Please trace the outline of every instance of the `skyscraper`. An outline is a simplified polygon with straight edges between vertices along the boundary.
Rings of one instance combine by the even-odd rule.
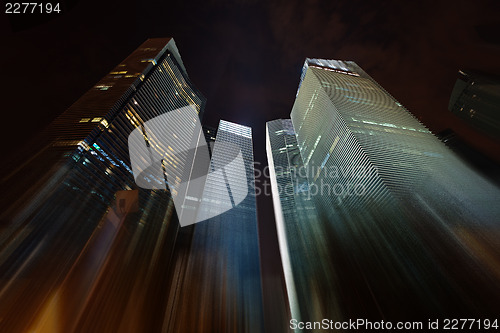
[[[261,309],[259,263],[256,233],[249,232],[256,228],[254,199],[247,186],[253,179],[235,184],[234,192],[241,187],[248,195],[243,199],[247,223],[225,220],[224,228],[213,227],[209,231],[193,226],[180,228],[177,214],[182,207],[175,207],[172,198],[186,170],[193,167],[194,160],[176,147],[160,145],[162,139],[146,131],[143,124],[174,111],[178,121],[160,123],[162,130],[152,133],[176,137],[178,147],[189,146],[195,122],[203,115],[205,99],[190,81],[173,39],[148,39],[143,44],[60,116],[26,149],[21,152],[17,163],[3,176],[1,201],[0,276],[0,331],[17,332],[36,330],[55,332],[166,331],[176,318],[179,330],[186,324],[204,326],[211,317],[232,318],[215,322],[210,327],[221,332],[227,323],[244,328],[258,327],[261,323]],[[165,190],[139,188],[134,177],[127,142],[130,134],[138,128],[142,131],[147,149],[161,150],[165,157],[161,165],[168,179],[153,173],[142,180],[170,184]],[[192,267],[194,261],[197,269],[210,270],[211,263],[218,262],[218,270],[206,278],[194,276],[200,284],[217,286],[219,294],[212,293],[212,299],[219,297],[226,302],[217,309],[212,304],[190,303],[189,313],[177,318],[184,299],[202,299],[187,288],[176,290],[182,284],[185,267]],[[247,177],[251,171],[252,147],[251,134],[241,146]],[[238,133],[239,125],[231,124],[230,128],[229,133]],[[222,139],[225,130],[218,129]],[[227,191],[227,183],[221,185]]]
[[[211,166],[201,203],[200,214],[213,215],[211,210],[221,214],[194,225],[188,259],[182,268],[183,272],[177,288],[171,290],[179,295],[169,297],[174,301],[171,312],[176,314],[168,322],[169,331],[206,332],[263,332],[263,316],[257,221],[254,181],[252,133],[249,127],[221,120],[218,128],[212,155]],[[231,163],[240,153],[243,158],[245,174],[243,178]],[[213,170],[223,170],[219,174]],[[229,202],[231,209],[226,209]]]
[[[469,71],[459,71],[459,77],[456,82],[451,95],[448,108],[456,115],[482,132],[495,138],[500,138],[500,80],[499,78]]]
[[[486,257],[499,259],[494,250],[475,247],[498,227],[500,191],[468,167],[398,102],[353,62],[317,59],[306,59],[291,117],[299,151],[307,174],[310,195],[318,213],[318,221],[306,223],[317,229],[309,235],[317,238],[323,253],[314,247],[302,248],[320,269],[320,275],[309,285],[295,284],[297,295],[317,289],[315,298],[308,301],[309,313],[300,312],[302,320],[344,319],[357,317],[387,319],[466,313],[484,314],[500,302],[500,288],[473,288],[479,283],[498,281],[499,276],[495,266]],[[303,242],[285,218],[287,245]],[[268,146],[268,160],[277,159],[276,148]],[[300,257],[291,260],[292,267],[306,265]],[[272,123],[268,123],[268,135],[272,135]],[[287,194],[278,193],[282,204]],[[287,145],[276,146],[286,151]],[[466,280],[462,274],[470,274]]]
[[[290,119],[279,119],[266,123],[266,143],[275,217],[285,281],[288,295],[291,314],[293,318],[298,319],[311,317],[307,314],[314,308],[309,300],[316,298],[316,293],[322,291],[309,287],[316,281],[325,279],[318,267],[316,262],[307,257],[313,252],[319,255],[325,247],[325,239],[321,239],[322,231],[318,229],[319,217],[312,199],[306,173],[298,147],[295,132]],[[324,253],[322,257],[324,261],[328,254]]]

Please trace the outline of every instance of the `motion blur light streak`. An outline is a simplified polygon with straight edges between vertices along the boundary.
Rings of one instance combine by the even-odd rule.
[[[234,154],[226,149],[242,150],[246,177],[235,179],[238,185],[231,183],[231,195],[237,195],[236,190],[241,193],[250,192],[244,200],[231,209],[196,225],[191,234],[191,246],[189,256],[183,260],[184,252],[179,253],[179,257],[182,261],[181,274],[175,282],[175,297],[171,296],[171,316],[164,326],[173,332],[183,331],[192,332],[263,332],[263,317],[259,249],[257,234],[256,198],[254,190],[253,149],[251,128],[221,120],[218,129],[212,155],[212,169],[227,164]],[[228,195],[228,181],[222,181],[212,173],[207,178],[201,211],[208,209],[218,212],[226,203],[220,199]],[[238,170],[226,169],[227,173],[238,174]],[[181,234],[185,235],[189,228],[181,228]]]
[[[301,314],[309,305],[310,301],[315,302],[320,291],[314,287],[308,289],[306,293],[301,292],[305,286],[310,286],[314,278],[311,273],[316,271],[318,261],[311,258],[311,254],[328,263],[331,259],[321,248],[325,236],[318,227],[319,217],[311,197],[310,188],[298,146],[294,129],[291,120],[284,120],[280,119],[266,123],[266,132],[267,149],[274,207],[281,255],[292,318],[299,320],[303,319]],[[330,299],[329,303],[334,308],[338,308],[337,299]],[[336,279],[332,274],[331,279]]]

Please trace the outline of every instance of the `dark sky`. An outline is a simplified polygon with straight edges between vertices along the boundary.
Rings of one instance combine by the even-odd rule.
[[[32,134],[45,126],[68,107],[146,39],[152,37],[174,37],[190,77],[208,100],[205,112],[207,124],[217,126],[219,118],[251,126],[254,132],[255,159],[265,165],[265,121],[288,117],[293,104],[303,62],[306,57],[353,60],[434,132],[450,127],[477,147],[500,161],[500,144],[476,133],[447,110],[448,100],[459,69],[475,69],[500,75],[500,1],[440,0],[402,1],[360,1],[356,0],[324,1],[289,0],[277,1],[243,0],[236,1],[208,0],[197,3],[189,1],[128,1],[65,0],[62,13],[40,19],[27,15],[9,16],[2,14],[0,24],[2,79],[2,139],[6,155],[21,146]],[[269,198],[259,198],[260,218],[265,219],[272,211]]]
[[[447,111],[448,99],[459,68],[470,68],[500,74],[500,1],[355,1],[275,1],[241,0],[232,2],[219,0],[192,2],[188,1],[142,2],[79,0],[66,0],[63,4],[63,12],[38,23],[28,15],[7,16],[3,14],[0,23],[2,78],[2,117],[9,128],[24,128],[8,140],[24,141],[23,137],[44,126],[65,109],[146,39],[150,37],[174,37],[191,79],[208,99],[206,111],[207,121],[215,126],[220,118],[252,126],[255,132],[256,156],[262,160],[264,148],[263,130],[265,121],[288,116],[292,107],[300,73],[305,57],[354,60],[389,92],[435,132],[451,126],[462,136],[473,136],[472,131]],[[483,147],[492,143],[485,138],[479,137],[473,140]],[[500,149],[482,148],[491,154],[499,154]],[[11,144],[7,151],[19,146]]]

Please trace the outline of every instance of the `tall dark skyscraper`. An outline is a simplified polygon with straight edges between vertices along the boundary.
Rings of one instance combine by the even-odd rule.
[[[459,77],[456,82],[451,95],[448,108],[456,115],[480,131],[495,138],[500,138],[500,78],[494,77],[468,71],[459,71]]]
[[[192,170],[195,161],[177,147],[189,147],[190,134],[203,114],[205,99],[190,81],[173,39],[148,39],[136,50],[52,123],[13,163],[2,179],[0,243],[0,331],[13,332],[37,331],[48,332],[121,332],[235,331],[258,332],[262,324],[262,302],[255,200],[253,193],[253,148],[250,128],[222,121],[216,137],[206,129],[204,134],[214,143],[212,176],[223,173],[226,156],[240,156],[245,178],[234,181],[229,169],[225,182],[212,184],[211,190],[216,194],[187,199],[198,200],[206,210],[217,209],[217,193],[230,193],[233,205],[222,214],[200,224],[179,228],[178,212],[190,208],[189,204],[176,208],[172,199],[178,189],[185,169]],[[165,177],[151,174],[135,180],[128,143],[129,135],[138,128],[146,149],[164,154],[161,164]],[[146,123],[171,112],[177,122],[164,122],[158,132],[147,132]],[[170,184],[167,189],[149,189],[137,186],[138,180]],[[176,138],[175,147],[161,145],[162,135]],[[239,151],[223,152],[230,147]]]
[[[307,177],[307,193],[317,210],[318,217],[302,217],[294,213],[298,206],[290,200],[297,195],[297,189],[291,194],[276,186],[273,196],[275,211],[283,216],[277,222],[283,236],[279,238],[284,268],[288,289],[292,280],[295,290],[289,290],[290,306],[303,321],[320,321],[324,318],[343,320],[360,317],[391,320],[463,314],[484,315],[499,306],[500,292],[498,285],[498,248],[489,248],[481,244],[491,244],[491,232],[497,232],[500,218],[500,190],[476,173],[458,158],[408,111],[353,62],[317,59],[306,59],[291,116],[293,127],[284,119],[267,123],[268,159],[276,184],[293,183],[290,173],[289,151],[297,146]],[[310,275],[309,283],[296,283],[305,273]],[[305,228],[306,232],[297,232],[298,227]],[[307,299],[301,295],[314,295]],[[295,133],[295,143],[291,133]]]
[[[170,297],[173,301],[171,312],[176,314],[168,322],[169,331],[204,332],[263,332],[263,316],[255,192],[254,182],[252,131],[249,127],[221,120],[218,128],[211,161],[211,170],[219,170],[208,175],[200,209],[200,215],[213,216],[215,211],[218,215],[196,224],[191,234],[191,247],[186,261],[178,260],[186,266],[181,268],[182,274],[179,278],[178,287],[170,289],[177,294]],[[238,155],[242,156],[244,172],[243,178],[231,162]]]

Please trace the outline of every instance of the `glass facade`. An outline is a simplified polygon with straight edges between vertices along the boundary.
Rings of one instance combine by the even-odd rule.
[[[281,256],[290,309],[292,318],[299,320],[307,318],[311,319],[314,308],[309,300],[317,298],[317,294],[323,292],[316,287],[327,278],[318,262],[309,257],[312,253],[319,255],[326,261],[329,254],[323,251],[327,246],[323,230],[312,199],[306,172],[299,150],[294,129],[290,119],[279,119],[266,123],[266,147],[269,167],[274,209]]]
[[[39,331],[44,332],[145,332],[166,331],[173,318],[179,318],[179,326],[197,323],[202,327],[215,313],[232,318],[231,324],[249,328],[248,314],[260,310],[260,277],[254,275],[259,263],[257,240],[253,234],[231,233],[236,226],[228,222],[223,242],[215,229],[206,234],[192,226],[180,228],[171,193],[175,188],[177,177],[169,177],[170,191],[138,188],[134,179],[127,142],[130,133],[150,120],[189,106],[202,118],[206,100],[190,81],[173,39],[161,39],[149,39],[61,115],[26,148],[3,174],[2,185],[0,227],[0,331],[11,332]],[[210,282],[196,275],[200,284],[219,284],[233,288],[215,296],[225,300],[224,308],[213,309],[213,304],[200,304],[200,295],[192,295],[189,289],[176,290],[186,266],[196,262],[198,269],[209,270],[211,261],[202,259],[230,249],[232,254],[245,253],[248,266],[241,262],[235,267],[235,256],[219,264],[220,276],[210,276]],[[185,155],[173,152],[162,163],[169,173],[182,178],[182,172],[194,162]],[[193,114],[180,112],[178,116],[185,128],[168,123],[162,124],[164,132],[173,136],[192,131]],[[197,296],[189,315],[181,316],[179,308],[190,295]],[[197,243],[201,233],[210,244],[203,255],[195,250],[203,245]],[[170,149],[160,145],[145,132],[144,138],[152,149]],[[248,273],[252,282],[244,287],[233,281]],[[242,149],[244,158],[251,158],[251,138],[245,138],[249,143]],[[214,330],[222,332],[227,322],[222,320],[213,323]],[[248,229],[256,228],[255,218],[248,218],[243,226]],[[258,326],[259,314],[250,322]],[[255,204],[249,209],[255,217]],[[248,196],[249,206],[255,198]],[[248,287],[253,291],[247,299]]]
[[[500,78],[484,75],[469,71],[459,71],[459,76],[452,91],[448,107],[453,113],[484,133],[496,138],[500,138]]]
[[[320,269],[321,274],[309,284],[295,283],[296,295],[310,292],[311,285],[319,291],[303,306],[310,311],[300,311],[301,320],[365,318],[380,319],[422,318],[466,313],[484,315],[500,304],[500,290],[498,286],[498,248],[490,233],[498,228],[500,217],[500,191],[458,158],[407,110],[353,62],[316,59],[306,59],[291,117],[298,147],[307,175],[310,196],[317,210],[318,222],[309,224],[311,239],[317,237],[320,248],[310,247],[302,250]],[[292,214],[287,213],[286,196],[280,193],[280,202],[274,197],[275,207],[280,204],[284,222],[288,249],[303,241],[294,231]],[[268,160],[273,159],[274,167],[280,164],[279,149],[285,151],[289,148],[282,141],[275,147],[268,145]],[[308,270],[306,262],[298,257],[290,259],[291,265],[303,266],[304,272]],[[270,122],[268,126],[269,142],[273,142],[272,136],[283,135],[273,130]],[[277,184],[283,177],[276,172]],[[488,287],[476,288],[487,281]]]
[[[217,132],[211,160],[211,171],[208,175],[199,213],[214,216],[213,211],[220,214],[195,224],[192,236],[192,243],[188,258],[183,269],[183,276],[176,291],[180,295],[173,298],[172,311],[178,314],[169,321],[168,331],[205,332],[263,332],[262,296],[254,180],[252,135],[251,128],[237,124],[221,120]],[[244,171],[243,176],[231,163],[238,156],[242,157]]]

